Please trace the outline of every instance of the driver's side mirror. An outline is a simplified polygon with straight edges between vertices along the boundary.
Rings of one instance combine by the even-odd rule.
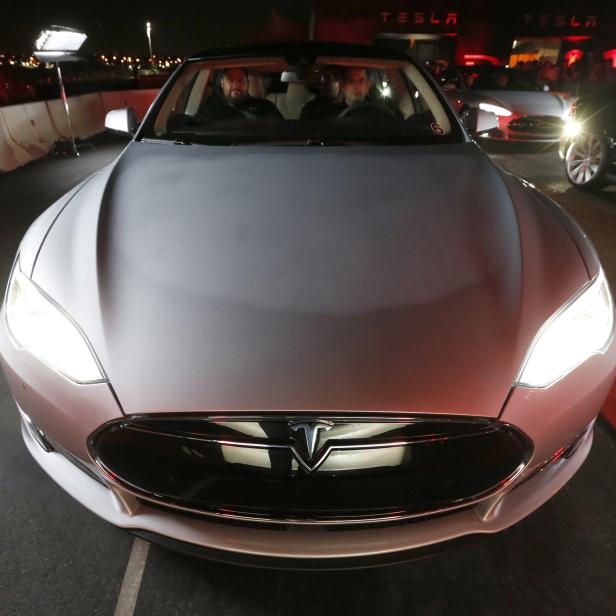
[[[482,133],[498,128],[499,124],[497,116],[491,112],[476,108],[469,109],[465,109],[461,114],[461,120],[466,130],[473,136]]]
[[[122,109],[112,110],[106,114],[105,121],[105,128],[114,132],[133,136],[138,126],[138,122],[135,112],[132,108],[124,108]]]

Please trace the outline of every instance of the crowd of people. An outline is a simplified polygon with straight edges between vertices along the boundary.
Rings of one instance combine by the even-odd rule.
[[[600,54],[586,53],[574,62],[564,59],[557,63],[545,58],[526,62],[518,62],[514,67],[526,74],[541,85],[546,85],[555,90],[567,90],[577,86],[588,87],[616,84],[616,72],[611,59],[607,60]]]
[[[580,95],[601,89],[606,86],[616,85],[616,69],[613,65],[612,59],[604,59],[602,54],[595,54],[589,52],[572,61],[563,58],[557,62],[542,57],[531,61],[520,61],[510,66],[525,76],[530,82],[543,86],[548,86],[550,90]],[[446,77],[451,66],[448,60],[440,60],[426,63],[426,67],[437,79]],[[476,75],[469,71],[465,76],[466,85],[470,88]]]

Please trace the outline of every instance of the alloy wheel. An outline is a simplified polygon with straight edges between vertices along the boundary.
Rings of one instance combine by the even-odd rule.
[[[586,135],[578,138],[571,144],[567,152],[566,159],[566,167],[567,175],[572,183],[579,186],[583,186],[595,183],[602,170],[603,164],[603,159],[605,155],[603,144],[597,136],[591,135]]]

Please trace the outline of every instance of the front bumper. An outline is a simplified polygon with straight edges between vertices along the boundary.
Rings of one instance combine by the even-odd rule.
[[[289,568],[349,568],[405,560],[413,556],[424,555],[425,548],[477,533],[495,533],[513,525],[536,509],[557,492],[577,471],[589,453],[592,443],[592,423],[583,434],[569,458],[561,457],[550,462],[513,486],[470,507],[447,514],[411,522],[352,529],[289,527],[265,528],[227,523],[173,513],[148,505],[129,492],[101,478],[96,479],[68,457],[56,451],[46,452],[32,435],[32,431],[23,422],[22,435],[32,456],[51,477],[80,503],[108,522],[162,544],[183,551],[234,562],[248,562],[254,565],[275,566],[282,565]]]
[[[0,327],[0,359],[16,403],[49,440],[55,450],[47,452],[35,439],[32,432],[24,425],[23,436],[30,453],[54,480],[84,506],[114,525],[155,539],[161,537],[198,551],[240,559],[247,555],[267,563],[272,559],[305,568],[306,562],[348,567],[360,561],[371,563],[408,558],[408,553],[470,535],[495,533],[514,524],[542,505],[570,479],[586,458],[592,443],[592,425],[611,389],[616,371],[616,343],[612,342],[605,354],[593,356],[554,386],[544,389],[514,388],[498,420],[520,429],[533,443],[534,453],[523,471],[512,482],[481,500],[459,509],[416,519],[350,528],[287,526],[270,527],[264,524],[232,523],[199,515],[192,516],[148,503],[101,474],[89,456],[87,439],[103,425],[125,417],[107,383],[82,386],[70,382],[25,352],[11,346]],[[552,458],[579,435],[584,434],[571,457]]]
[[[484,132],[479,135],[482,140],[526,143],[530,142],[535,143],[557,143],[561,137],[563,128],[563,123],[560,118],[548,117],[522,117],[514,116],[512,117],[499,117],[499,126],[489,131]]]

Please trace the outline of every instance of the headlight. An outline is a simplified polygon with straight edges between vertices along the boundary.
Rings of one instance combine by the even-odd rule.
[[[8,287],[6,302],[6,320],[9,331],[15,342],[19,347],[26,349],[66,377],[78,383],[90,383],[107,381],[84,335],[76,324],[48,297],[20,271],[17,262]]]
[[[563,131],[564,135],[571,138],[575,137],[580,134],[582,127],[580,123],[573,118],[569,117],[566,121]]]
[[[570,372],[593,354],[604,352],[611,338],[614,324],[614,308],[611,294],[602,269],[595,279],[547,321],[539,331],[530,347],[515,384],[535,388],[547,387]]]
[[[511,111],[503,107],[491,104],[485,103],[480,103],[479,108],[487,112],[493,113],[498,116],[508,117],[512,115]]]

